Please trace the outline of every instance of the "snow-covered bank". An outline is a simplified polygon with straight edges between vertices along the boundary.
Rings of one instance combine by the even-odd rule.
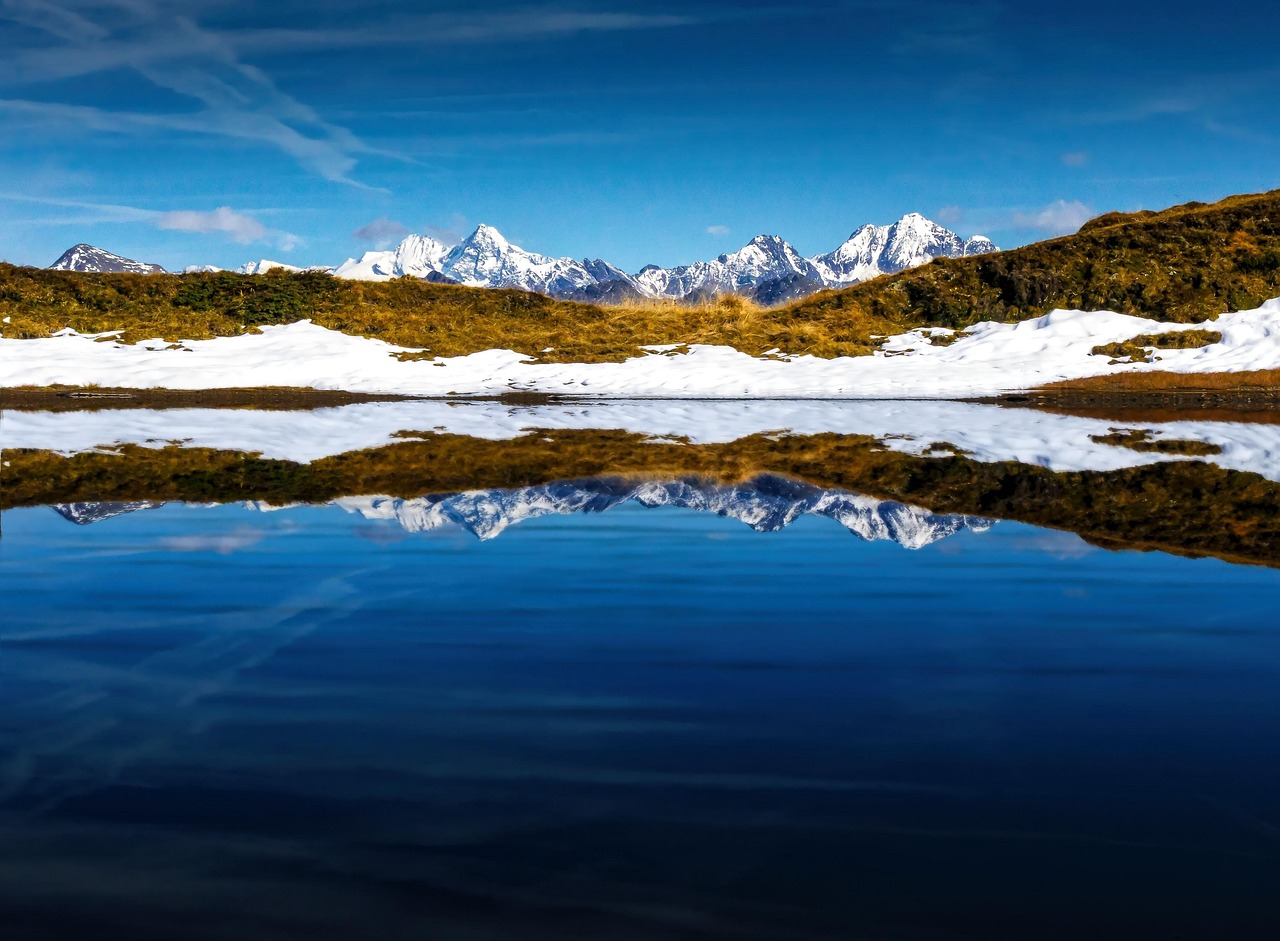
[[[943,441],[983,461],[1014,461],[1062,471],[1111,470],[1185,458],[1178,455],[1142,452],[1094,441],[1118,428],[1147,430],[1152,437],[1203,442],[1220,447],[1223,453],[1206,459],[1227,468],[1252,471],[1280,481],[1280,426],[1215,421],[1117,422],[1017,409],[943,401],[764,401],[749,402],[703,401],[633,401],[512,408],[498,403],[423,401],[362,404],[304,412],[285,411],[190,409],[44,413],[11,411],[0,413],[0,445],[5,449],[38,449],[70,454],[135,444],[156,448],[175,445],[260,453],[265,457],[307,462],[331,455],[391,445],[417,433],[439,432],[496,440],[510,439],[534,429],[609,429],[700,443],[726,442],[761,433],[808,435],[827,433],[870,436],[883,440],[886,448],[921,455]]]
[[[1200,373],[1280,368],[1280,299],[1252,311],[1226,314],[1204,324],[1165,324],[1110,312],[1057,311],[1019,324],[983,323],[948,346],[932,346],[926,329],[890,338],[877,355],[826,360],[808,356],[757,358],[720,345],[658,350],[622,363],[538,364],[513,351],[491,350],[461,357],[403,361],[396,357],[407,350],[375,339],[346,336],[306,322],[266,328],[259,334],[170,344],[159,340],[132,345],[66,331],[52,338],[31,340],[0,339],[0,384],[7,386],[86,385],[187,389],[281,386],[419,395],[494,394],[517,390],[570,395],[657,398],[682,397],[713,398],[950,398],[1023,390],[1064,379],[1153,370]],[[1223,341],[1200,349],[1161,351],[1154,363],[1116,364],[1090,352],[1095,346],[1128,340],[1140,335],[1200,328],[1221,332]]]

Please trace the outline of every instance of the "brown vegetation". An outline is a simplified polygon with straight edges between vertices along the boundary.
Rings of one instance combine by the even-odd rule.
[[[369,402],[406,400],[407,396],[347,392],[343,391],[285,387],[231,388],[200,390],[166,389],[131,389],[93,386],[89,387],[0,387],[0,410],[35,411],[93,411],[107,409],[167,408],[236,408],[278,410],[306,410]]]
[[[463,355],[489,349],[511,349],[547,363],[617,361],[640,355],[646,345],[725,344],[756,356],[773,349],[828,357],[865,354],[877,348],[872,336],[898,332],[897,325],[875,317],[858,318],[834,311],[799,317],[787,309],[765,310],[733,295],[696,308],[669,303],[608,307],[557,300],[527,292],[440,285],[409,278],[379,283],[346,281],[321,273],[242,275],[227,273],[176,275],[91,274],[23,268],[0,264],[0,315],[11,320],[0,329],[7,337],[38,338],[68,327],[87,334],[120,330],[125,343],[158,337],[171,342],[237,335],[259,327],[308,319],[329,329],[428,351],[426,358]]]
[[[1205,441],[1186,439],[1156,438],[1146,429],[1113,429],[1108,434],[1091,436],[1091,440],[1097,443],[1147,453],[1172,454],[1201,457],[1222,454],[1222,447]]]
[[[1140,335],[1125,341],[1097,346],[1092,349],[1090,354],[1110,357],[1112,362],[1151,362],[1154,350],[1179,350],[1204,348],[1222,341],[1222,333],[1215,331],[1197,329],[1191,330],[1172,331],[1156,334]]]
[[[1054,382],[1039,388],[1037,392],[1141,393],[1153,392],[1170,393],[1231,393],[1274,392],[1280,389],[1280,369],[1221,373],[1178,373],[1155,370],[1122,373]]]

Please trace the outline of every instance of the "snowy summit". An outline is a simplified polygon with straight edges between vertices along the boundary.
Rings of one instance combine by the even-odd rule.
[[[914,212],[889,226],[863,225],[834,251],[806,258],[779,235],[758,235],[742,248],[710,260],[669,268],[650,265],[633,275],[601,259],[556,258],[531,252],[511,243],[496,228],[483,224],[457,245],[447,245],[425,234],[408,235],[395,249],[368,252],[334,266],[297,266],[266,258],[236,267],[236,273],[254,275],[277,271],[325,271],[349,280],[382,281],[405,277],[476,287],[518,289],[568,299],[588,301],[657,298],[698,301],[730,292],[767,304],[785,303],[827,288],[845,287],[883,274],[894,273],[942,257],[957,258],[999,250],[983,235],[966,239]],[[51,268],[64,271],[163,273],[161,266],[141,263],[82,243],[68,250]],[[213,273],[223,270],[207,263],[184,267],[184,273]]]
[[[913,212],[890,226],[861,226],[835,251],[806,259],[778,235],[759,235],[738,251],[675,268],[647,267],[633,275],[600,259],[555,258],[527,251],[509,242],[496,228],[482,224],[457,246],[448,247],[426,235],[410,235],[396,249],[368,252],[333,269],[337,276],[358,280],[385,280],[407,276],[451,281],[474,287],[513,288],[579,300],[652,298],[699,299],[734,292],[768,304],[796,299],[823,289],[847,286],[885,273],[892,273],[942,257],[960,257],[998,250],[982,235],[964,241],[957,234]]]
[[[151,274],[164,273],[165,269],[158,265],[139,262],[87,244],[81,243],[70,248],[49,268],[53,270],[74,271],[101,273],[130,273]]]

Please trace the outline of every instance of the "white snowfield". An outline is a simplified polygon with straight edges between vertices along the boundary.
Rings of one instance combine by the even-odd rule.
[[[170,344],[158,339],[133,345],[118,343],[111,335],[85,336],[68,330],[48,339],[0,339],[0,386],[55,385],[190,389],[278,386],[428,396],[493,394],[524,391],[596,397],[671,398],[952,398],[1026,390],[1057,380],[1152,370],[1198,373],[1280,368],[1280,302],[1277,298],[1255,310],[1222,315],[1203,324],[1169,324],[1111,312],[1058,311],[1017,324],[987,322],[973,327],[949,346],[932,346],[928,335],[950,332],[929,327],[890,338],[876,355],[830,359],[777,353],[758,358],[724,346],[652,347],[647,354],[619,363],[540,364],[510,350],[491,350],[461,357],[400,361],[396,354],[414,352],[376,339],[348,336],[305,321],[233,337]],[[1220,331],[1223,341],[1200,349],[1160,351],[1152,362],[1112,364],[1092,348],[1142,335],[1198,328]]]
[[[258,453],[267,458],[308,462],[332,455],[381,447],[435,432],[505,441],[537,430],[608,429],[700,443],[730,442],[753,434],[837,434],[871,436],[893,451],[916,454],[940,453],[932,446],[946,443],[983,462],[1012,461],[1061,471],[1108,470],[1189,459],[1180,455],[1144,452],[1094,441],[1118,429],[1145,429],[1153,439],[1191,440],[1219,446],[1223,453],[1205,459],[1226,468],[1254,472],[1280,482],[1280,426],[1215,421],[1119,422],[969,403],[931,401],[676,401],[510,407],[499,403],[424,401],[361,404],[310,411],[219,410],[215,409],[119,410],[56,413],[7,411],[0,413],[0,445],[5,449],[37,449],[69,454],[112,450],[128,443],[156,449],[172,445]]]

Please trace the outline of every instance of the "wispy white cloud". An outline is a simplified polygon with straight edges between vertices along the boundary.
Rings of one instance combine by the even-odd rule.
[[[255,546],[267,536],[264,531],[246,526],[242,526],[231,532],[219,534],[184,534],[160,539],[160,548],[170,552],[199,553],[209,552],[221,555],[228,555]]]
[[[997,26],[1004,11],[1000,4],[985,2],[972,2],[967,4],[942,3],[918,6],[914,16],[901,8],[897,9],[904,25],[902,33],[892,44],[892,50],[899,55],[913,58],[923,56],[943,56],[953,58],[993,58],[999,50]]]
[[[0,0],[0,18],[43,33],[54,41],[41,46],[11,47],[0,64],[0,86],[22,86],[84,77],[119,70],[132,70],[156,86],[200,103],[200,110],[188,113],[157,114],[86,108],[65,103],[42,112],[44,120],[81,121],[72,126],[98,131],[119,129],[112,124],[126,124],[136,132],[162,130],[222,136],[261,143],[283,152],[307,170],[331,181],[360,186],[353,175],[360,159],[371,155],[407,161],[405,155],[372,147],[347,128],[322,117],[316,110],[281,89],[263,69],[249,63],[245,57],[346,48],[469,43],[522,42],[580,34],[677,28],[711,20],[755,16],[758,12],[663,13],[538,7],[508,11],[444,12],[339,26],[273,29],[212,29],[197,22],[189,4],[168,0]]]
[[[721,225],[711,225],[706,228],[707,234],[717,237],[723,237],[729,235],[731,230],[727,226]]]
[[[284,28],[239,30],[221,34],[240,52],[272,52],[344,48],[378,47],[397,44],[434,45],[528,41],[585,33],[622,32],[675,28],[746,16],[739,12],[673,13],[614,12],[530,7],[521,11],[469,13],[455,11],[394,18],[394,22],[358,25],[337,29]]]
[[[943,225],[951,226],[956,225],[963,221],[965,217],[965,212],[963,208],[957,205],[950,205],[941,207],[935,211],[934,216],[935,220]]]
[[[166,129],[244,139],[271,145],[327,180],[358,185],[351,175],[361,155],[399,156],[372,149],[349,130],[324,120],[311,108],[280,89],[264,71],[241,60],[234,46],[218,33],[205,29],[180,11],[156,0],[118,0],[76,10],[72,3],[54,3],[49,0],[4,0],[0,16],[46,33],[56,41],[42,47],[13,50],[0,67],[0,85],[20,85],[87,76],[119,69],[131,69],[156,86],[201,103],[201,110],[175,114],[132,113],[56,103],[51,104],[9,100],[5,104],[10,112],[25,105],[29,118],[80,120],[78,126],[101,132],[122,124],[134,129]]]
[[[1212,101],[1212,97],[1202,91],[1189,90],[1183,93],[1155,96],[1131,102],[1106,110],[1082,113],[1076,119],[1080,124],[1116,124],[1142,121],[1153,118],[1196,114]]]
[[[1066,166],[1074,168],[1078,168],[1086,166],[1089,162],[1090,158],[1090,154],[1083,151],[1074,151],[1061,154],[1061,162]]]
[[[1080,559],[1099,551],[1074,533],[1064,532],[1047,531],[1009,540],[1007,545],[1020,551],[1038,552],[1060,560],[1069,560]]]
[[[182,210],[165,212],[150,218],[151,223],[159,229],[198,233],[220,233],[228,235],[233,241],[242,244],[264,241],[272,234],[271,230],[252,217],[234,211],[228,207],[220,207],[208,212]],[[278,243],[283,237],[295,242],[294,237],[286,233],[275,233]]]
[[[1177,85],[1136,93],[1117,100],[1106,108],[1062,115],[1062,120],[1068,123],[1086,125],[1136,123],[1158,119],[1182,119],[1215,133],[1214,123],[1220,122],[1256,97],[1258,92],[1272,90],[1280,79],[1280,68],[1263,67],[1212,75],[1198,75]]]
[[[358,241],[373,243],[377,248],[384,248],[409,234],[410,230],[401,223],[383,216],[357,229],[352,233],[352,237]]]
[[[259,115],[222,112],[205,112],[189,114],[157,114],[110,110],[87,106],[12,99],[0,99],[0,111],[26,118],[29,124],[41,125],[60,124],[73,130],[88,129],[115,134],[139,134],[158,129],[242,139],[270,144],[291,156],[302,166],[329,180],[346,183],[365,189],[372,189],[348,177],[357,162],[352,152],[381,153],[353,141],[350,150],[334,146],[333,141],[310,137],[272,118]]]
[[[225,206],[209,211],[178,210],[160,211],[122,205],[98,203],[11,193],[0,193],[0,200],[30,203],[75,210],[75,214],[64,218],[46,218],[46,224],[63,225],[86,225],[110,223],[144,223],[161,230],[224,235],[239,244],[269,243],[284,251],[291,251],[303,242],[300,237],[292,233],[268,227],[253,217]]]
[[[424,227],[425,232],[443,243],[452,245],[462,241],[463,233],[468,227],[468,219],[460,213],[453,212],[447,222],[436,224],[429,224]]]
[[[1078,200],[1068,201],[1060,199],[1042,208],[1028,211],[1024,210],[1014,211],[1011,221],[1011,227],[1033,229],[1049,235],[1062,235],[1074,233],[1086,222],[1098,213]]]
[[[86,19],[77,13],[49,0],[4,0],[0,5],[0,10],[7,19],[32,28],[50,33],[70,41],[85,42],[105,39],[109,34],[108,30]]]

